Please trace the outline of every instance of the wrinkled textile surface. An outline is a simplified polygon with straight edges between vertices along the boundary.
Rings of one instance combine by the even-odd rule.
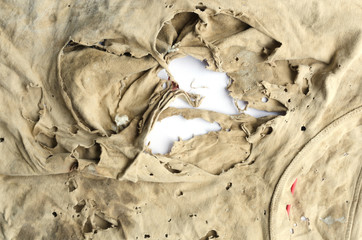
[[[0,239],[271,239],[362,239],[361,177],[362,113],[362,1],[292,0],[197,1],[185,0],[158,0],[40,1],[1,0],[0,7],[0,222]],[[180,109],[167,107],[178,96],[197,108],[202,99],[198,96],[181,91],[166,65],[174,58],[190,55],[206,63],[209,69],[227,73],[231,80],[227,90],[233,99],[247,101],[248,107],[282,113],[257,119],[243,113],[232,115],[197,109]],[[181,115],[187,119],[200,118],[220,124],[221,130],[174,143],[172,150],[164,155],[154,155],[144,143],[155,122],[173,115]],[[163,67],[169,72],[170,80],[162,80],[156,75]]]

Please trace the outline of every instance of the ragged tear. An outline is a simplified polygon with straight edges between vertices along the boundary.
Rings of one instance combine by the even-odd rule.
[[[220,131],[221,127],[216,122],[212,123],[206,121],[200,118],[188,120],[180,116],[173,116],[166,118],[159,122],[156,122],[153,129],[148,135],[146,141],[154,154],[165,154],[169,152],[174,142],[180,138],[184,140],[190,139],[194,136],[198,135],[202,135],[212,131]]]

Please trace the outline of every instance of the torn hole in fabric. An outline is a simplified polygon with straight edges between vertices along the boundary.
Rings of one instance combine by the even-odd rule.
[[[244,113],[257,117],[261,117],[271,115],[281,115],[281,112],[270,112],[251,108],[247,108],[248,102],[240,100],[235,100],[231,97],[227,88],[230,86],[231,82],[230,78],[224,73],[211,71],[205,68],[206,64],[192,57],[188,56],[187,57],[175,59],[169,65],[170,70],[178,84],[180,89],[190,94],[196,94],[201,96],[202,100],[200,105],[197,109],[209,110],[226,114],[234,115]],[[179,108],[195,108],[189,104],[182,98],[177,98],[168,106]],[[161,70],[157,75],[162,79],[168,79],[168,76],[165,70]],[[267,103],[269,100],[263,101],[263,98],[267,97],[263,97],[258,100],[263,103]]]
[[[206,121],[200,118],[189,120],[184,119],[182,116],[171,116],[156,123],[151,131],[148,135],[146,140],[147,146],[151,149],[152,153],[157,154],[165,154],[170,152],[174,142],[180,139],[187,140],[195,136],[205,134],[212,131],[219,131],[221,130],[220,126],[216,122],[212,123]]]

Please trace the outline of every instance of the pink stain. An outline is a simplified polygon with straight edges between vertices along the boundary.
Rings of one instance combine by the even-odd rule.
[[[286,204],[286,210],[289,218],[290,211],[291,209],[291,205],[289,203],[287,206]]]
[[[291,191],[292,195],[294,194],[297,181],[297,179],[295,179],[295,180],[291,187]],[[287,206],[286,204],[286,210],[289,218],[291,207],[291,206],[289,203]]]
[[[291,188],[291,193],[294,194],[295,189],[297,181],[297,178],[292,185]]]

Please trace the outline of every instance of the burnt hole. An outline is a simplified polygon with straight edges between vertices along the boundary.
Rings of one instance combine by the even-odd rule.
[[[291,101],[291,99],[288,99],[288,103],[292,102]]]
[[[4,138],[0,138],[0,143],[4,142],[5,139]]]
[[[71,5],[68,5],[69,8]]]
[[[255,163],[255,160],[251,161],[248,165],[251,165]]]
[[[272,127],[268,127],[264,129],[263,134],[268,135],[272,133],[273,129]]]
[[[168,222],[171,222],[172,219],[169,219]]]
[[[52,215],[55,217],[57,217],[57,213],[56,212],[52,212]]]
[[[82,212],[80,211],[85,207],[86,203],[85,200],[80,200],[82,201],[78,202],[79,203],[72,208],[76,211],[76,213]]]
[[[297,72],[298,70],[298,66],[296,65],[292,66],[294,65],[290,65],[290,69],[293,71]]]
[[[131,57],[132,56],[130,52],[126,52],[122,55],[129,57]]]
[[[234,59],[237,61],[239,61],[239,58],[237,57]]]
[[[301,131],[306,131],[306,127],[304,126],[302,126],[301,129]]]
[[[150,235],[149,234],[145,234],[144,237],[145,238],[150,238]]]
[[[50,96],[54,98],[56,96],[52,95]]]
[[[232,183],[230,182],[229,182],[226,187],[226,190],[228,190],[232,187]]]
[[[200,4],[195,7],[195,8],[203,12],[204,11],[206,10],[206,6],[202,5],[202,3],[198,3]]]
[[[153,173],[148,174],[151,176],[153,176]]]
[[[286,88],[285,87],[284,92],[288,92],[288,89]]]
[[[165,234],[165,237],[168,238],[168,234]]]
[[[183,194],[182,190],[181,192],[180,190],[177,194],[177,196],[182,196]]]
[[[219,238],[219,236],[215,230],[210,230],[205,236],[200,239],[201,240],[208,240],[212,239]]]
[[[264,215],[264,217],[267,213],[265,209],[263,213]]]
[[[309,91],[309,87],[305,87],[301,89],[303,90],[302,91],[304,95],[307,95]]]
[[[168,171],[172,173],[177,173],[175,174],[180,173],[181,173],[181,171],[176,169],[173,169],[170,165],[169,163],[166,163],[164,166]]]

